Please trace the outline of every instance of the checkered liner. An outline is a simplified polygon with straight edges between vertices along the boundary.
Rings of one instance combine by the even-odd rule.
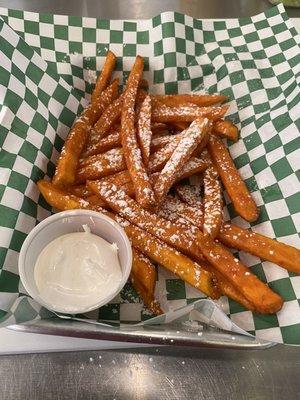
[[[241,127],[241,140],[229,147],[235,162],[260,208],[260,218],[252,226],[259,232],[299,247],[300,215],[299,173],[300,121],[299,93],[300,71],[299,39],[284,11],[283,6],[279,6],[255,17],[238,20],[214,21],[206,20],[200,21],[184,15],[168,12],[149,20],[136,22],[114,21],[33,13],[0,9],[0,15],[25,41],[20,40],[9,27],[1,22],[1,49],[5,62],[1,63],[0,86],[1,121],[0,186],[0,222],[3,232],[0,237],[0,310],[0,317],[19,322],[32,319],[44,312],[27,297],[20,297],[24,292],[17,273],[17,256],[24,238],[37,222],[50,214],[50,209],[39,196],[34,182],[45,174],[52,176],[54,163],[68,129],[80,107],[80,101],[84,96],[88,99],[108,48],[119,55],[116,74],[125,79],[137,53],[146,58],[146,76],[151,86],[151,91],[168,93],[196,91],[203,89],[228,95],[231,100],[229,117]],[[269,262],[264,262],[243,252],[237,252],[238,257],[285,299],[284,307],[277,315],[259,316],[247,311],[233,301],[222,298],[218,303],[237,325],[260,338],[279,342],[300,344],[300,278]],[[162,304],[173,310],[186,305],[201,297],[198,292],[160,267],[157,285],[157,294]],[[117,300],[93,314],[91,318],[126,322],[133,322],[149,319],[129,284]],[[251,226],[237,216],[225,194],[227,216],[243,227]],[[78,90],[71,90],[69,84]]]

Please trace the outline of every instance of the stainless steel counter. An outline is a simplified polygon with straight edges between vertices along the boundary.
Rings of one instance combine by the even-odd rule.
[[[295,399],[300,398],[300,382],[299,378],[300,356],[300,348],[277,346],[271,349],[260,351],[245,351],[213,349],[171,348],[141,348],[132,350],[85,352],[7,356],[0,357],[0,398],[5,400],[48,399],[148,399],[179,399],[232,400]],[[105,18],[148,18],[162,11],[173,10],[188,14],[198,18],[227,18],[253,15],[266,9],[271,5],[265,0],[189,0],[184,1],[158,0],[25,0],[0,1],[0,6],[39,12],[47,12],[100,17]],[[300,10],[288,10],[290,17],[300,17]]]
[[[279,347],[263,351],[237,351],[227,350],[151,348],[134,350],[46,354],[13,356],[1,356],[0,361],[0,398],[4,400],[12,399],[16,400],[53,399],[73,400],[78,399],[90,400],[94,399],[109,400],[145,399],[150,400],[164,399],[211,400],[265,400],[300,399],[299,366],[299,349]]]

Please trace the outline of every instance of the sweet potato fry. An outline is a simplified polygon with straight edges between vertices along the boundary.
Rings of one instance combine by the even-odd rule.
[[[224,186],[230,198],[237,213],[250,223],[257,219],[259,214],[258,209],[248,190],[247,186],[241,178],[227,149],[220,138],[213,135],[210,135],[208,146],[209,152]]]
[[[229,139],[236,142],[238,139],[239,134],[238,129],[231,121],[227,120],[219,120],[214,122],[213,131],[217,136],[220,136],[224,138]]]
[[[151,145],[150,147],[151,153],[154,153],[164,147],[168,144],[173,141],[174,138],[181,137],[182,135],[182,133],[177,133],[179,134],[171,135],[156,136],[152,138]]]
[[[210,162],[208,157],[207,156],[206,157],[207,153],[205,150],[202,153],[200,158],[198,157],[191,157],[186,163],[181,170],[177,172],[175,182],[179,182],[181,180],[202,172],[208,167]]]
[[[153,107],[152,116],[152,122],[161,122],[165,123],[174,122],[191,122],[200,117],[204,117],[208,118],[212,120],[217,120],[223,117],[228,110],[228,106],[195,107],[194,105],[171,107],[170,107],[164,105],[160,106]]]
[[[118,85],[118,80],[116,80],[104,91],[103,91],[97,99],[85,109],[81,115],[75,122],[66,140],[57,163],[55,174],[53,180],[53,184],[60,187],[71,185],[74,183],[76,170],[80,155],[86,144],[91,127],[100,116],[109,103],[116,97]]]
[[[159,315],[163,313],[161,309],[157,300],[155,300],[154,293],[155,286],[156,280],[156,271],[155,267],[152,263],[147,257],[137,250],[133,248],[133,259],[131,272],[130,276],[130,280],[133,286],[141,298],[147,308],[155,315]]]
[[[61,211],[65,210],[76,209],[90,209],[96,211],[102,211],[101,205],[105,205],[99,198],[99,202],[97,205],[89,203],[89,201],[68,193],[64,190],[56,187],[50,182],[43,180],[37,181],[37,185],[41,193],[47,202],[49,204],[53,207]]]
[[[228,222],[223,223],[217,236],[218,240],[227,246],[242,250],[258,257],[264,260],[272,262],[294,273],[300,273],[300,250],[292,246],[288,245],[255,232],[251,230],[242,228],[234,224]],[[195,206],[186,204],[177,199],[168,195],[166,200],[162,205],[162,209],[167,209],[175,214],[179,217],[185,218],[185,220],[203,230],[203,213],[199,205]]]
[[[169,244],[198,260],[202,261],[202,253],[209,263],[218,271],[236,288],[237,288],[246,299],[253,304],[256,310],[261,313],[273,313],[279,311],[282,306],[283,302],[282,298],[261,281],[254,275],[237,259],[224,247],[218,243],[212,240],[209,236],[205,237],[202,232],[198,229],[191,228],[188,232],[179,225],[170,222],[144,210],[133,200],[120,190],[114,185],[102,181],[101,184],[94,182],[89,183],[90,188],[96,193],[115,211],[131,222]]]
[[[155,207],[155,196],[145,167],[142,160],[141,152],[138,146],[135,131],[134,110],[137,92],[143,69],[143,58],[137,55],[135,63],[131,71],[127,81],[122,110],[121,119],[121,137],[124,156],[134,187],[137,201],[146,209]]]
[[[142,159],[145,166],[147,167],[149,162],[150,151],[150,147],[152,135],[151,126],[151,99],[149,95],[143,100],[138,116],[137,125],[137,138],[142,155]]]
[[[114,174],[125,169],[126,167],[122,148],[115,148],[109,151],[85,158],[80,160],[77,173],[77,184],[86,180],[92,180],[97,179]],[[176,177],[176,181],[183,179],[197,173],[201,172],[206,169],[210,162],[205,150],[201,153],[201,157],[191,157],[183,167]],[[150,156],[149,172],[153,174],[153,173],[161,170],[174,151],[175,144],[169,147],[168,147],[163,151],[158,151],[159,156],[154,157]]]
[[[217,237],[223,243],[228,246],[236,248],[254,255],[264,260],[272,262],[289,271],[300,274],[300,250],[292,246],[283,243],[260,234],[253,231],[241,228],[236,225],[224,222]]]
[[[183,225],[186,229],[190,229],[191,224],[197,226],[197,222],[202,228],[203,222],[203,210],[192,207],[171,196],[167,196],[166,201],[162,205],[158,212],[158,215],[169,220],[169,221],[179,223]],[[254,311],[254,307],[240,292],[240,291],[227,281],[226,278],[207,263],[202,263],[203,267],[207,270],[211,272],[216,276],[218,284],[222,293],[232,299],[236,301],[248,309]]]
[[[98,144],[101,139],[106,136],[109,131],[115,123],[121,114],[121,109],[123,101],[123,96],[121,95],[109,105],[95,124],[91,131],[88,142],[87,147],[85,154],[87,156],[99,153],[98,148]]]
[[[160,207],[164,210],[168,210],[178,217],[184,218],[189,224],[193,224],[203,230],[203,221],[204,215],[202,203],[200,207],[191,206],[179,200],[178,198],[168,195],[165,200]]]
[[[214,299],[219,298],[219,290],[215,281],[212,275],[201,267],[201,264],[198,264],[166,244],[157,239],[156,237],[133,225],[125,223],[123,227],[131,242],[133,247],[141,252],[170,271],[208,296]],[[117,218],[116,220],[122,225],[122,221]]]
[[[85,185],[87,184],[82,184],[80,185],[75,185],[66,187],[64,190],[69,193],[81,198],[85,198],[89,196],[95,194]]]
[[[82,154],[82,158],[86,158],[92,155],[103,153],[114,148],[122,146],[121,145],[121,134],[120,130],[117,129],[108,134],[108,136],[101,139],[95,144],[93,145],[88,145],[86,151]]]
[[[215,276],[217,280],[218,285],[222,293],[223,294],[229,298],[235,301],[243,306],[247,309],[254,312],[259,312],[251,302],[245,298],[245,296],[222,275],[208,264],[203,265],[207,271],[213,273]]]
[[[178,135],[176,135],[171,142],[170,142],[164,147],[160,149],[156,152],[150,155],[149,162],[149,170],[152,172],[156,172],[161,170],[168,160],[169,160],[181,139],[183,137]]]
[[[116,57],[113,52],[109,51],[108,51],[104,65],[102,70],[98,78],[91,98],[92,102],[95,102],[101,93],[105,90],[108,85],[115,67],[116,61]]]
[[[220,103],[222,103],[227,100],[226,96],[214,94],[215,95],[199,94],[178,94],[174,95],[153,95],[157,100],[169,107],[174,107],[183,105],[191,103],[201,107],[214,105]]]
[[[111,182],[110,182],[103,179],[99,181],[89,181],[88,186],[106,202],[112,210],[118,213],[129,221],[136,224],[142,229],[146,230],[150,233],[157,236],[158,238],[175,247],[179,250],[199,260],[203,260],[202,254],[194,239],[193,231],[198,231],[197,228],[182,232],[180,228],[176,224],[171,224],[164,220],[159,218],[154,214],[152,214],[142,208],[136,201],[132,199],[123,191]]]
[[[154,297],[155,285],[156,285],[157,275],[156,269],[153,263],[149,259],[149,258],[142,253],[135,249],[133,249],[133,261],[136,261],[132,267],[132,271],[135,277],[137,277],[151,295]]]
[[[211,128],[211,122],[206,118],[200,118],[191,123],[189,128],[184,131],[184,134],[169,160],[164,167],[159,176],[159,177],[154,186],[154,190],[158,203],[162,202],[167,193],[175,181],[178,173],[191,156],[193,152],[204,138],[204,136],[208,134]]]
[[[126,167],[125,161],[123,156],[123,152],[122,148],[116,148],[104,153],[100,154],[90,157],[97,157],[89,163],[85,158],[79,166],[77,173],[76,179],[76,183],[81,183],[89,179],[98,179],[102,177],[116,173],[125,169]]]
[[[205,236],[210,235],[214,239],[217,235],[220,229],[222,222],[222,208],[223,210],[222,191],[221,184],[220,184],[217,171],[213,165],[212,165],[204,171],[204,176],[203,180],[204,186],[204,217],[203,232]]]

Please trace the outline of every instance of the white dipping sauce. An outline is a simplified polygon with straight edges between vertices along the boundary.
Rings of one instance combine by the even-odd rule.
[[[115,243],[111,244],[105,240],[98,236],[93,234],[84,226],[85,232],[72,233],[64,235],[52,241],[43,249],[36,262],[34,270],[34,277],[39,293],[41,299],[54,308],[59,309],[68,313],[76,312],[80,309],[91,308],[111,294],[116,291],[122,279],[122,274],[118,256],[118,249]]]

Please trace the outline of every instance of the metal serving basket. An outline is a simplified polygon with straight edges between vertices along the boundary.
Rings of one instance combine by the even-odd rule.
[[[57,318],[51,318],[18,325],[13,325],[9,327],[10,329],[23,332],[72,337],[87,339],[105,340],[121,342],[142,343],[156,345],[186,346],[220,348],[243,349],[255,350],[264,349],[274,346],[276,343],[260,340],[253,337],[237,334],[214,328],[203,324],[196,327],[183,324],[173,324],[138,326],[132,326],[128,325],[120,327],[115,327],[93,324],[71,320],[64,320]]]

